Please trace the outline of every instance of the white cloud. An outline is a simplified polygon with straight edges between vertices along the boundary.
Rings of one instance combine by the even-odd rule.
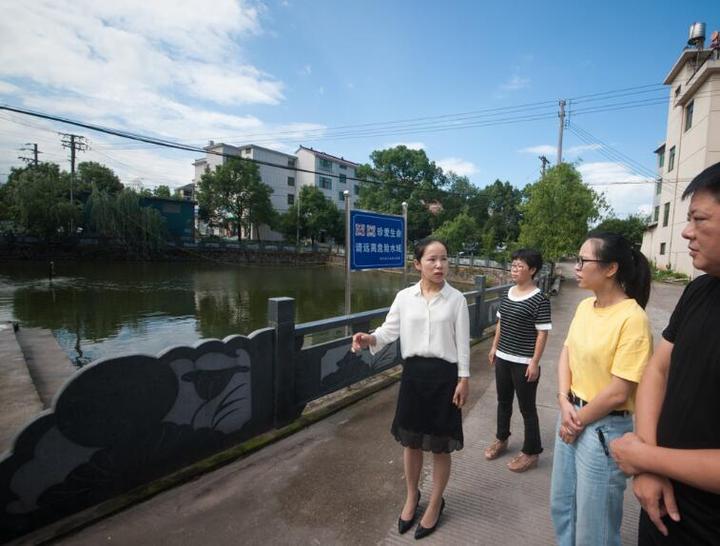
[[[589,144],[587,145],[579,145],[570,147],[563,151],[565,155],[576,157],[581,153],[587,151],[593,151],[601,148],[602,146],[599,144]]]
[[[216,0],[210,10],[200,0],[125,0],[121,2],[97,2],[89,0],[41,0],[6,3],[0,23],[0,36],[17,47],[0,47],[0,95],[4,102],[96,124],[201,145],[223,134],[229,144],[252,142],[288,151],[309,132],[321,132],[325,126],[310,123],[270,124],[248,113],[236,114],[232,107],[250,104],[276,105],[284,100],[282,81],[254,66],[243,47],[248,39],[262,34],[261,17],[266,7],[252,0]],[[86,134],[97,148],[78,159],[104,161],[123,177],[163,177],[164,183],[175,179],[177,185],[188,183],[193,176],[192,161],[197,154],[153,148],[61,124],[41,122],[33,118],[0,113],[0,173],[17,164],[17,148],[28,141],[42,143],[43,159],[59,162],[66,169],[66,152],[59,148],[57,130]],[[104,151],[114,159],[101,158],[102,145],[112,146]]]
[[[8,82],[0,81],[0,95],[11,95],[18,94],[22,91],[18,87]]]
[[[628,168],[621,164],[609,162],[580,163],[578,169],[585,183],[593,187],[596,192],[603,193],[614,212],[619,217],[623,217],[641,212],[645,214],[649,213],[652,206],[654,186],[653,181],[641,176],[633,174]]]
[[[311,75],[312,73],[312,66],[309,64],[305,64],[301,69],[301,73],[304,75]]]
[[[396,142],[398,143],[387,144],[383,147],[384,149],[397,147],[398,146],[404,146],[409,149],[415,150],[419,150],[426,149],[426,145],[422,142]]]
[[[451,157],[438,160],[435,163],[447,172],[451,171],[462,176],[469,176],[478,172],[476,165],[469,161],[454,157]]]
[[[500,89],[506,91],[514,91],[522,89],[529,87],[530,82],[530,78],[525,78],[518,75],[514,75],[511,79],[504,83],[500,85]]]
[[[546,145],[540,145],[528,147],[518,150],[521,153],[526,153],[536,155],[543,155],[548,156],[549,159],[555,159],[557,154],[557,147],[555,146],[544,144]],[[583,152],[596,150],[602,147],[598,144],[591,144],[589,145],[578,145],[563,149],[563,159],[576,158]]]
[[[558,149],[554,146],[548,145],[538,145],[521,149],[519,152],[524,153],[544,155],[556,155]]]

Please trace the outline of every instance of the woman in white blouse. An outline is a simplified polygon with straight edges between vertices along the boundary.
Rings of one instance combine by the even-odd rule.
[[[445,504],[443,493],[449,479],[451,463],[450,452],[463,448],[463,438],[461,408],[467,399],[469,371],[469,314],[465,297],[445,281],[448,271],[448,247],[440,240],[427,238],[416,244],[414,265],[421,275],[419,283],[398,292],[383,324],[371,334],[357,332],[353,337],[352,350],[357,351],[368,347],[373,354],[399,337],[404,364],[397,407],[391,430],[396,439],[404,446],[404,467],[407,489],[407,497],[398,522],[398,530],[402,534],[411,528],[417,516],[420,494],[418,487],[424,451],[433,452],[433,488],[429,503],[415,532],[415,538],[422,538],[434,532]]]

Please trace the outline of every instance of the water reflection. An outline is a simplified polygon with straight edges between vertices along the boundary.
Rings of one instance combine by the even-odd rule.
[[[284,296],[296,298],[296,322],[305,322],[342,314],[344,310],[344,273],[341,267],[310,267],[254,268],[209,264],[143,263],[138,264],[55,262],[55,279],[48,281],[48,265],[40,263],[0,264],[0,320],[19,320],[23,326],[51,329],[72,360],[82,363],[102,357],[131,352],[156,353],[170,345],[191,344],[202,338],[222,338],[230,334],[247,333],[267,325],[267,301],[269,297]],[[402,275],[377,272],[353,273],[353,312],[390,305],[395,292],[402,286]]]

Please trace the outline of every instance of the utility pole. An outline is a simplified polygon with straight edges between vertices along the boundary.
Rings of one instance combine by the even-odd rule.
[[[539,158],[542,164],[541,168],[541,172],[543,177],[545,176],[546,169],[546,165],[550,163],[550,162],[544,155],[540,155]]]
[[[38,151],[38,143],[26,143],[25,145],[26,147],[20,148],[20,151],[29,151],[33,153],[33,157],[31,158],[22,156],[18,156],[18,159],[20,159],[28,164],[32,163],[34,166],[38,166],[38,155],[43,152]],[[32,146],[32,148],[26,148],[28,146]]]
[[[73,203],[73,190],[75,175],[75,169],[76,151],[85,151],[89,147],[84,136],[65,133],[60,133],[62,137],[62,144],[64,148],[69,148],[70,150],[71,173],[70,188],[70,202]]]
[[[563,99],[559,101],[560,110],[559,113],[560,124],[559,129],[559,137],[557,155],[557,165],[561,165],[562,161],[563,133],[565,122],[565,109],[566,101]]]

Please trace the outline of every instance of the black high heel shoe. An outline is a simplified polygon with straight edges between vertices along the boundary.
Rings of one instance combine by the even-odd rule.
[[[432,534],[436,529],[443,511],[445,507],[445,501],[443,497],[438,517],[435,523],[432,527],[428,528],[424,528],[420,522],[416,529],[414,536],[416,540],[424,538]]]
[[[412,526],[417,516],[417,513],[421,496],[421,493],[418,489],[418,495],[416,505],[413,514],[412,518],[409,520],[404,520],[401,518],[398,519],[398,533],[402,534],[406,533]]]

